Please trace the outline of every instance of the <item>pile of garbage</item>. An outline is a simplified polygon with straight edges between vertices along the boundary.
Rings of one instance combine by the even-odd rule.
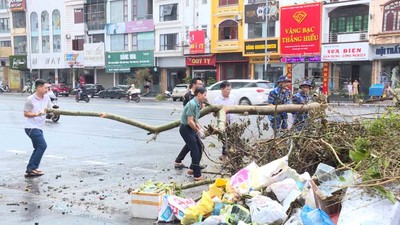
[[[319,164],[314,180],[307,172],[299,174],[288,166],[287,157],[283,157],[260,167],[253,162],[229,178],[217,178],[214,183],[210,185],[207,191],[203,191],[201,198],[197,203],[193,200],[166,193],[162,195],[161,206],[158,213],[158,222],[172,222],[178,220],[184,225],[195,224],[199,225],[238,224],[274,224],[295,225],[299,224],[310,225],[320,224],[327,225],[333,225],[337,219],[340,201],[343,196],[342,188],[346,187],[355,181],[353,174],[349,171],[345,171],[338,174],[333,167],[323,164]]]

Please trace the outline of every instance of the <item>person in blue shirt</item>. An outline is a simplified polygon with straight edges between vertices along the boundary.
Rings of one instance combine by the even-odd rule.
[[[276,105],[280,105],[289,104],[290,102],[290,92],[289,87],[291,83],[291,79],[284,75],[282,75],[278,78],[277,82],[278,84],[276,88],[275,88],[269,93],[268,100],[267,99],[268,104]],[[284,112],[280,113],[274,113],[273,115],[269,115],[268,118],[272,127],[274,131],[274,136],[276,136],[277,135],[279,131],[288,129],[288,124],[287,122],[288,116],[287,112]]]
[[[309,91],[310,93],[310,88],[312,85],[310,81],[304,81],[300,83],[299,88],[300,86],[300,91],[292,96],[292,103],[295,104],[308,104],[310,100]],[[296,113],[292,113],[294,121],[293,126],[294,126],[296,130],[301,131],[304,126],[306,120],[309,116],[308,112],[304,112],[300,113],[298,112],[294,112]]]

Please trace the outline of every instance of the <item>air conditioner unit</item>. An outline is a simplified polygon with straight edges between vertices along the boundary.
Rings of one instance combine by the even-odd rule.
[[[236,21],[238,21],[242,20],[242,17],[239,13],[238,15],[234,15],[236,16],[234,17]]]
[[[368,40],[368,36],[367,33],[361,33],[360,36],[360,41],[363,41]]]
[[[182,41],[182,45],[185,46],[190,46],[190,45],[189,41],[185,40],[186,41]]]
[[[69,34],[67,34],[65,35],[66,39],[70,39],[71,37],[71,35]]]

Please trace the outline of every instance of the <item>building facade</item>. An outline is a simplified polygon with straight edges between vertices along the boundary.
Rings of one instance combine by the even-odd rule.
[[[376,0],[378,1],[371,1],[370,10],[370,14],[371,22],[369,40],[371,45],[372,65],[372,83],[380,83],[390,85],[393,87],[399,87],[400,83],[399,69],[400,65],[400,20],[397,19],[400,14],[400,1]]]

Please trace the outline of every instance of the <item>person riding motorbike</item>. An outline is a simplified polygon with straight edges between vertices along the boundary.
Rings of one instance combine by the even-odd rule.
[[[87,95],[87,90],[85,85],[81,85],[79,89],[78,95],[79,99],[82,99],[83,96]]]
[[[132,83],[130,87],[127,91],[127,95],[130,96],[135,93],[140,93],[140,90],[135,88],[135,85],[133,84]]]

